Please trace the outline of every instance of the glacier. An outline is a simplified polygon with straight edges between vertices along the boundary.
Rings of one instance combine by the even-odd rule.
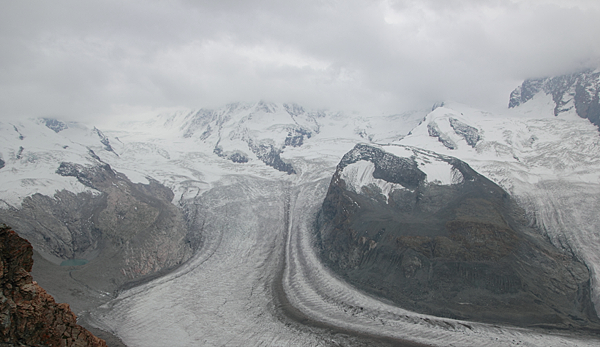
[[[314,249],[314,220],[339,159],[359,142],[377,144],[395,154],[416,155],[407,147],[460,158],[509,192],[526,209],[528,218],[555,246],[575,254],[591,269],[593,301],[600,308],[599,270],[600,218],[596,212],[600,204],[600,141],[597,128],[571,111],[555,116],[551,97],[542,94],[499,115],[451,102],[431,110],[381,116],[305,110],[296,105],[260,103],[230,105],[218,110],[199,110],[160,115],[151,120],[97,128],[74,123],[58,127],[43,120],[22,120],[0,123],[0,157],[6,164],[0,171],[0,200],[4,209],[18,208],[25,197],[38,193],[52,197],[57,190],[97,193],[74,178],[55,174],[60,161],[91,165],[95,155],[135,183],[159,182],[174,191],[173,204],[186,210],[191,217],[191,229],[202,238],[202,246],[189,260],[171,272],[111,295],[99,296],[99,305],[76,312],[84,323],[113,333],[129,346],[237,346],[427,345],[434,346],[597,346],[600,340],[597,336],[579,332],[510,327],[429,316],[405,310],[354,288],[321,264]],[[421,161],[432,182],[440,185],[459,180],[448,168],[426,159]],[[370,168],[358,165],[352,174],[357,187],[381,183],[369,176]],[[269,164],[257,148],[261,145],[295,170],[295,175]],[[455,145],[446,146],[439,134]],[[383,192],[402,187],[380,187]],[[477,137],[468,134],[477,129]],[[430,132],[434,123],[437,133]]]

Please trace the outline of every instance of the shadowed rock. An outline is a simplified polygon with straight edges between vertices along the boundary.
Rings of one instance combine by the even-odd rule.
[[[580,117],[585,118],[597,126],[600,126],[600,70],[586,70],[581,72],[553,77],[533,79],[529,79],[523,82],[521,86],[517,87],[510,95],[509,108],[516,107],[530,100],[539,93],[543,92],[552,96],[555,106],[554,113],[556,116],[563,112],[567,112],[574,107],[576,112]]]
[[[457,159],[411,148],[422,161],[449,165],[463,177],[448,184],[430,183],[414,156],[399,158],[377,147],[357,145],[340,163],[333,177],[317,221],[317,231],[322,261],[357,287],[390,300],[402,307],[424,313],[454,318],[524,326],[571,327],[597,330],[600,326],[590,298],[590,275],[587,267],[572,255],[561,252],[540,236],[539,232],[528,226],[523,210],[498,186]],[[388,198],[374,185],[367,184],[359,190],[349,188],[350,182],[344,181],[344,169],[350,162],[365,160],[372,162],[379,172],[374,171],[372,177],[389,183],[396,182],[404,186],[391,191]]]

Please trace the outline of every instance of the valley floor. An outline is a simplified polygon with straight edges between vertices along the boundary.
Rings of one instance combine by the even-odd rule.
[[[600,338],[567,332],[552,332],[459,321],[417,314],[399,308],[360,292],[339,279],[322,266],[312,249],[312,220],[326,192],[329,180],[323,179],[294,186],[285,181],[236,176],[227,178],[229,183],[213,188],[189,203],[197,208],[196,228],[204,236],[203,247],[192,259],[173,273],[120,293],[118,297],[88,314],[88,323],[114,333],[129,346],[347,346],[389,345],[408,346],[425,345],[450,346],[598,346]]]

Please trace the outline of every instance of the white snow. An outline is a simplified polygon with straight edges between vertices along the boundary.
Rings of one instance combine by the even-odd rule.
[[[363,187],[372,186],[377,187],[386,198],[389,199],[389,195],[393,190],[400,189],[404,189],[403,185],[388,182],[384,180],[375,178],[372,176],[376,166],[370,161],[361,160],[349,165],[344,168],[342,172],[341,177],[346,183],[348,187],[356,193],[360,194]]]
[[[413,158],[417,164],[419,169],[427,175],[426,182],[441,185],[448,185],[461,183],[463,179],[462,174],[457,170],[453,168],[451,164],[441,158],[439,155],[425,151],[419,148],[400,145],[396,144],[397,145],[387,145],[381,146],[382,149],[396,156],[406,158]]]
[[[424,158],[416,158],[417,163],[420,170],[424,172],[427,176],[427,181],[431,183],[442,185],[448,185],[461,183],[463,179],[462,174],[457,170],[452,167],[452,165],[444,161],[438,160],[436,161],[428,160]]]
[[[391,116],[337,113],[328,111],[305,111],[292,115],[282,105],[261,103],[231,105],[207,114],[184,110],[102,130],[116,153],[108,151],[89,125],[69,124],[69,129],[56,133],[35,119],[0,123],[0,156],[7,164],[0,171],[0,199],[15,207],[26,197],[37,192],[50,196],[57,190],[90,191],[74,178],[58,176],[55,171],[62,160],[86,165],[96,163],[89,150],[134,182],[146,183],[149,177],[174,190],[176,204],[196,202],[205,223],[202,232],[205,244],[192,260],[174,272],[143,285],[120,293],[117,298],[91,314],[97,325],[118,334],[129,346],[262,345],[289,345],[324,346],[343,344],[335,334],[311,327],[297,328],[278,315],[274,300],[273,286],[282,268],[285,293],[292,305],[311,319],[355,331],[384,336],[405,338],[431,345],[490,346],[598,346],[599,340],[567,333],[555,335],[534,330],[445,319],[412,313],[359,292],[323,268],[312,249],[311,223],[326,194],[329,181],[341,157],[359,142],[381,143],[383,149],[399,157],[414,158],[430,184],[456,184],[463,179],[440,155],[456,156],[506,189],[524,205],[530,218],[557,246],[575,250],[593,272],[592,286],[595,304],[600,308],[599,274],[600,218],[596,212],[600,206],[600,140],[597,129],[587,121],[568,113],[555,118],[549,96],[539,95],[521,107],[496,115],[451,102],[429,113],[419,112]],[[301,147],[285,147],[280,158],[294,165],[297,175],[288,175],[265,165],[248,149],[247,140],[282,146],[289,130],[301,127],[312,134]],[[384,196],[404,187],[371,177],[375,166],[366,160],[346,166],[341,177],[358,193],[366,186],[378,187]],[[481,140],[474,149],[448,125],[451,117],[480,130]],[[249,163],[237,164],[213,154],[217,142],[225,152],[240,151],[248,154]],[[428,134],[427,124],[433,122],[458,145],[453,151]],[[25,148],[18,159],[19,147]]]

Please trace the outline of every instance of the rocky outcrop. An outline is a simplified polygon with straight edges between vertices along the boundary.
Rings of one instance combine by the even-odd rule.
[[[33,263],[32,257],[33,251],[31,244],[17,235],[5,225],[0,224],[0,333],[0,345],[8,344],[16,346],[106,346],[105,342],[77,324],[75,315],[71,311],[68,304],[57,304],[51,296],[33,280],[30,273]]]
[[[0,218],[21,231],[23,236],[32,242],[36,250],[56,264],[69,260],[76,264],[84,264],[85,271],[78,271],[71,274],[75,279],[102,292],[112,293],[127,282],[168,271],[189,259],[200,243],[200,235],[190,231],[183,211],[171,203],[174,195],[170,189],[151,179],[148,184],[134,184],[124,175],[113,170],[108,164],[98,161],[97,165],[84,165],[62,162],[56,171],[58,175],[75,177],[79,182],[94,190],[77,194],[65,190],[57,192],[53,197],[36,194],[24,199],[20,209],[12,208],[0,210]]]
[[[460,121],[460,120],[451,117],[449,120],[450,126],[454,129],[455,133],[463,137],[469,146],[475,148],[477,144],[481,138],[478,129]]]
[[[295,129],[291,129],[288,133],[287,137],[285,138],[284,145],[285,146],[299,147],[303,145],[304,141],[304,137],[309,138],[312,136],[312,133],[308,130],[301,128],[297,128]]]
[[[112,152],[116,154],[113,149],[107,136],[101,131],[95,127],[94,126],[93,130],[98,136],[100,138],[100,142],[104,145],[104,149],[107,151],[108,151]]]
[[[398,146],[392,148],[358,145],[343,157],[333,177],[316,224],[321,258],[325,264],[357,287],[390,300],[402,307],[424,313],[448,317],[525,326],[541,326],[567,328],[599,329],[600,325],[590,298],[590,275],[587,267],[572,255],[561,252],[540,236],[538,231],[530,227],[524,217],[524,212],[505,191],[460,160],[410,147]],[[446,169],[446,178],[439,174]],[[406,154],[399,157],[391,152]]]
[[[555,106],[554,113],[555,115],[575,109],[576,113],[583,118],[589,119],[591,123],[600,126],[600,101],[599,97],[600,89],[600,70],[586,70],[581,72],[548,78],[529,79],[523,82],[521,86],[517,87],[510,95],[509,108],[518,106],[530,100],[537,94],[541,92],[552,95]]]
[[[279,171],[285,172],[288,174],[295,174],[296,172],[291,164],[286,163],[282,160],[280,156],[281,150],[276,148],[273,144],[263,142],[256,144],[252,140],[248,140],[248,145],[250,149],[254,152],[258,159],[262,161],[267,165],[272,167]]]
[[[292,165],[282,160],[281,155],[286,147],[300,147],[315,133],[319,133],[319,126],[315,118],[324,115],[319,112],[307,112],[300,106],[293,104],[278,105],[261,101],[253,105],[238,103],[230,104],[219,110],[213,110],[203,109],[186,115],[183,123],[180,128],[184,138],[196,138],[205,143],[212,143],[213,153],[222,158],[241,164],[254,160],[252,153],[261,161],[275,169],[290,174],[297,173]],[[265,126],[261,131],[257,131],[256,125],[261,123]],[[273,136],[264,136],[263,132]]]
[[[441,131],[436,123],[432,121],[432,122],[428,123],[427,126],[429,136],[438,138],[438,141],[442,143],[443,145],[449,149],[453,150],[457,148],[457,146],[455,142],[446,134]]]
[[[249,161],[248,157],[244,152],[240,151],[234,151],[226,153],[223,151],[222,147],[221,147],[217,144],[218,145],[214,148],[213,153],[214,153],[220,157],[223,158],[230,160],[235,163],[245,163]]]
[[[43,123],[44,122],[45,126],[57,133],[64,130],[68,129],[68,128],[67,124],[63,122],[56,119],[50,118],[42,118]]]

